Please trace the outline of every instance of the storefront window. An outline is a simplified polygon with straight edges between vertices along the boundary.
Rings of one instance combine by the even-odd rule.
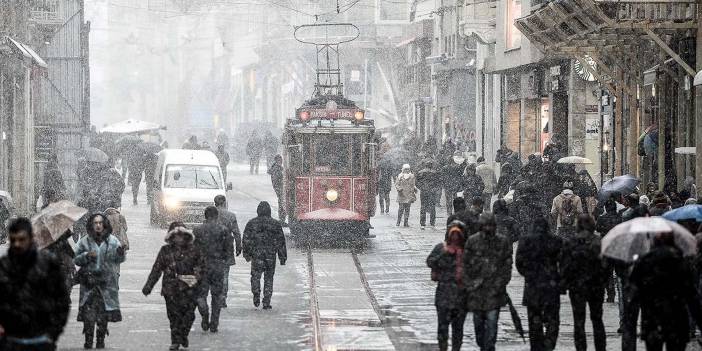
[[[506,7],[506,49],[508,50],[512,49],[519,48],[521,43],[521,33],[514,25],[515,20],[521,16],[521,9],[522,5],[521,0],[508,0]]]

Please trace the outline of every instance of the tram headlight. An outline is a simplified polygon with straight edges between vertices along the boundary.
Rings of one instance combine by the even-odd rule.
[[[330,189],[326,191],[325,195],[326,199],[330,202],[334,202],[338,200],[339,195],[338,191],[333,189]]]
[[[302,111],[301,113],[300,111],[299,117],[301,121],[305,121],[309,120],[310,116],[310,115],[309,111]]]
[[[355,120],[360,122],[361,121],[364,119],[364,112],[360,111],[356,111],[354,115]]]
[[[164,205],[167,210],[172,211],[178,210],[181,206],[181,202],[175,198],[171,197],[165,197],[164,200]]]

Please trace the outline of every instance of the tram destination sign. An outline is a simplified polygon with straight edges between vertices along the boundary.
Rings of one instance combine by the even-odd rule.
[[[298,118],[303,121],[319,119],[340,120],[362,120],[364,116],[364,112],[361,110],[356,108],[352,109],[343,109],[311,108],[298,109]]]

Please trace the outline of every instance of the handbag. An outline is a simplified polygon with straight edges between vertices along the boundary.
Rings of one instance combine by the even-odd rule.
[[[89,288],[91,288],[104,285],[106,282],[106,277],[103,271],[96,271],[88,269],[85,267],[81,267],[75,274],[73,278],[73,285],[83,285]]]

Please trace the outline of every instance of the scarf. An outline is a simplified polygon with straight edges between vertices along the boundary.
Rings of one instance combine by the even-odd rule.
[[[449,229],[448,239],[444,244],[444,249],[446,252],[455,256],[455,262],[456,266],[455,271],[457,284],[462,287],[463,269],[463,260],[464,244],[465,240],[462,232],[459,227],[453,227]]]

